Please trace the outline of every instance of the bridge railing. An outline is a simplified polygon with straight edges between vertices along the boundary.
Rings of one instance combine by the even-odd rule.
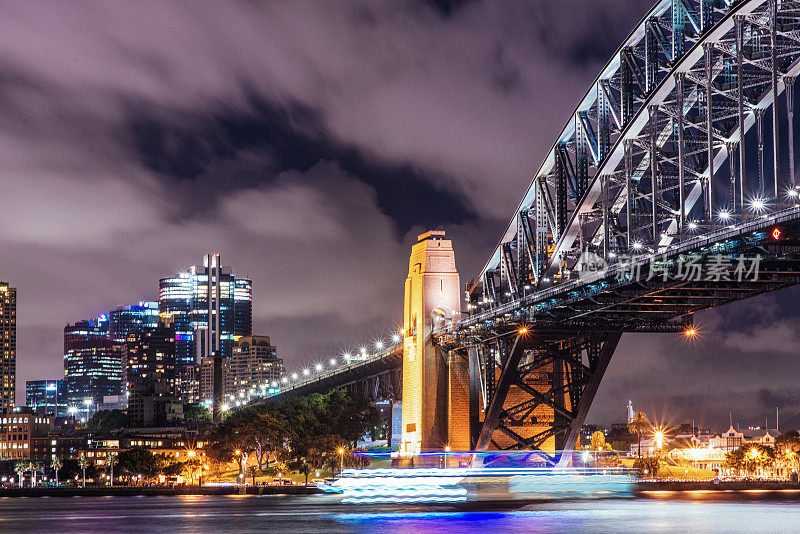
[[[398,342],[393,344],[377,353],[370,354],[360,359],[354,359],[347,363],[339,366],[335,368],[317,372],[311,375],[306,378],[300,379],[284,387],[280,387],[279,391],[265,396],[267,398],[291,391],[342,373],[348,371],[357,369],[362,366],[379,360],[391,355],[395,354],[398,350],[402,350],[402,342]]]

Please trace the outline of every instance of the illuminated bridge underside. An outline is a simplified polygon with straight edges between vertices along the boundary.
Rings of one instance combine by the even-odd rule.
[[[800,3],[781,0],[662,0],[649,12],[613,56],[575,110],[540,167],[501,240],[469,293],[468,316],[452,329],[435,332],[439,344],[469,359],[473,389],[470,414],[473,442],[476,448],[570,450],[622,332],[682,332],[697,312],[799,283],[796,234],[798,193],[794,173],[794,80],[800,69]],[[758,281],[645,281],[650,260],[661,257],[676,270],[680,253],[762,255],[761,273]],[[609,272],[588,277],[576,276],[590,253],[609,263]],[[645,266],[642,280],[617,279],[624,260],[632,255]],[[767,234],[774,224],[781,224],[783,239],[774,243]],[[516,334],[521,323],[530,328],[526,336]]]
[[[472,366],[473,384],[478,384],[472,414],[473,442],[476,449],[540,449],[548,451],[571,450],[619,339],[624,332],[684,332],[694,313],[794,285],[800,283],[800,208],[789,208],[779,214],[761,217],[733,228],[720,229],[711,234],[688,241],[659,258],[668,275],[666,282],[660,274],[648,281],[650,256],[642,255],[635,260],[641,267],[642,276],[637,280],[630,275],[631,267],[613,266],[608,271],[542,291],[474,316],[462,322],[458,330],[435,333],[441,346],[468,356]],[[735,260],[719,280],[682,280],[677,277],[679,259],[691,253],[711,261],[719,254],[761,258],[758,275],[737,280]],[[780,228],[780,240],[774,240],[769,231]],[[519,333],[520,324],[529,330],[524,336]]]

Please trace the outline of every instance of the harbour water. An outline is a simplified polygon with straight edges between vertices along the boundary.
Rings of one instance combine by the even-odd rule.
[[[800,531],[800,492],[688,492],[684,493],[654,492],[645,497],[544,501],[512,507],[481,507],[472,503],[463,506],[375,505],[342,505],[335,495],[286,496],[84,497],[62,498],[0,498],[0,533],[58,532],[63,533],[238,533],[257,532],[280,533],[434,533],[439,534],[459,533],[532,532],[543,533],[560,532],[669,533],[756,532],[787,533]]]

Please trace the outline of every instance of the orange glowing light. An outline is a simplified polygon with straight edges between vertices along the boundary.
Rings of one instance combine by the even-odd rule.
[[[771,235],[773,239],[773,240],[777,240],[781,238],[782,233],[781,229],[776,227],[772,230]]]
[[[518,334],[522,336],[524,336],[528,334],[529,330],[527,326],[523,325],[518,328]]]
[[[684,336],[687,338],[691,339],[697,336],[698,332],[696,328],[694,327],[688,327],[684,332]]]

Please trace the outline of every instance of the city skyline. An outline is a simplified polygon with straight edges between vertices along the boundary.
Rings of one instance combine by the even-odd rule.
[[[93,17],[79,8],[51,6],[53,20],[31,32],[32,8],[16,6],[17,17],[4,22],[7,35],[31,33],[25,50],[5,36],[7,103],[0,111],[9,129],[4,154],[8,186],[0,245],[8,252],[0,277],[19,289],[17,397],[21,401],[26,379],[59,377],[62,325],[123,305],[157,298],[154,281],[190,266],[209,249],[217,250],[255,283],[254,331],[271,335],[291,369],[388,334],[401,322],[403,283],[409,246],[420,231],[443,226],[453,241],[462,281],[479,272],[538,163],[593,76],[649,6],[634,2],[604,1],[588,16],[576,1],[571,29],[555,22],[555,2],[534,9],[521,3],[500,12],[478,2],[427,4],[384,11],[367,5],[327,14],[325,6],[312,7],[314,21],[324,20],[337,29],[335,37],[286,6],[267,14],[241,6],[188,8],[195,19],[218,21],[225,58],[211,50],[211,61],[197,62],[189,52],[195,45],[179,15],[166,5],[156,18],[164,31],[150,36],[140,15],[123,7],[107,8],[105,24],[116,29],[114,41],[79,20]],[[793,326],[795,289],[697,316],[701,336],[693,345],[668,335],[624,335],[588,419],[606,423],[622,418],[628,396],[648,412],[657,411],[679,420],[699,406],[708,424],[724,425],[731,411],[756,423],[780,404],[789,425],[800,408],[793,359],[798,338]],[[41,100],[76,113],[38,115]],[[386,44],[377,28],[390,29],[398,47]],[[273,26],[269,19],[290,20],[290,32]],[[247,19],[270,31],[248,32]],[[26,53],[32,49],[51,60],[38,62]],[[313,44],[292,36],[314,34]]]

